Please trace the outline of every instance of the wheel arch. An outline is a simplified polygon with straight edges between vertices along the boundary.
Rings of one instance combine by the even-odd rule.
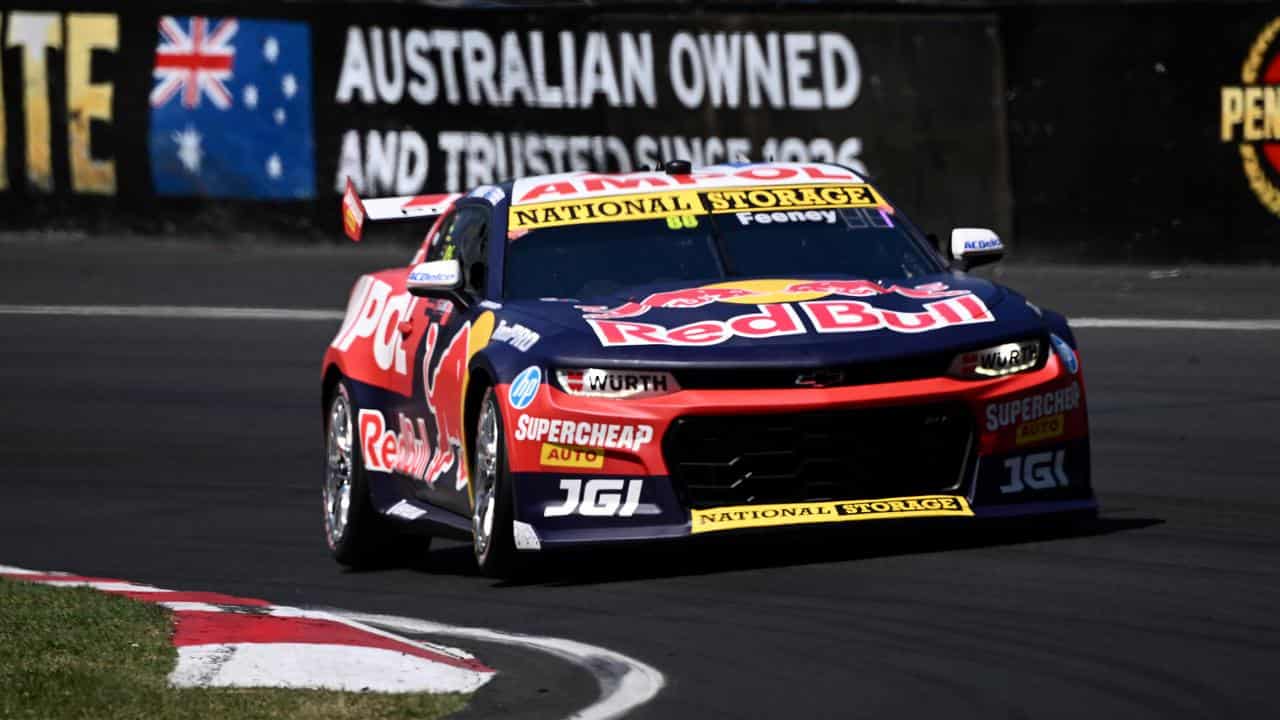
[[[327,421],[328,404],[331,400],[336,387],[343,377],[343,373],[336,363],[331,363],[325,369],[322,376],[322,392],[320,397],[322,421]]]
[[[463,428],[468,477],[474,471],[473,462],[476,441],[474,429],[478,421],[481,404],[487,390],[496,387],[495,375],[491,367],[479,357],[470,368],[464,401]]]

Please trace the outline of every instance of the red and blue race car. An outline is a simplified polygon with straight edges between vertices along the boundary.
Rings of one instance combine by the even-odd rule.
[[[347,234],[358,240],[367,221],[436,219],[409,264],[360,277],[322,365],[326,468],[323,496],[326,540],[339,563],[372,563],[405,533],[471,538],[481,570],[500,575],[517,564],[519,553],[586,543],[652,540],[754,528],[929,517],[965,518],[1094,511],[1084,384],[1075,340],[1065,318],[965,270],[1000,258],[1004,247],[992,231],[970,228],[953,230],[948,258],[872,185],[848,168],[825,164],[738,164],[697,169],[677,161],[660,170],[622,174],[566,173],[479,187],[466,194],[360,200],[349,186],[342,205]]]

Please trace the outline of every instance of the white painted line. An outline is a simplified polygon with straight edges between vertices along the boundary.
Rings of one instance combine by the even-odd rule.
[[[405,617],[338,611],[330,611],[351,620],[396,631],[456,637],[517,646],[549,653],[584,668],[596,678],[602,695],[596,702],[570,716],[574,720],[604,720],[620,717],[655,697],[665,684],[665,676],[654,667],[611,650],[567,639],[532,636],[480,628],[460,627]]]
[[[360,622],[348,616],[323,610],[308,609],[289,606],[270,606],[267,610],[267,614],[278,617],[289,617],[338,622],[366,633],[383,637],[459,660],[470,660],[475,658],[472,654],[459,649],[404,637],[374,626]]]
[[[0,305],[0,315],[19,315],[81,317],[109,317],[155,319],[229,319],[315,321],[334,321],[343,319],[344,313],[338,310],[245,307],[146,305],[19,305]]]
[[[133,592],[140,593],[165,592],[161,588],[145,585],[141,585],[123,581],[96,581],[74,580],[65,581],[57,580],[47,580],[41,584],[57,587],[87,587],[106,592]]]
[[[174,601],[170,602],[160,602],[159,605],[175,612],[225,612],[224,608],[209,603],[180,601]]]
[[[1280,331],[1280,320],[1270,319],[1245,320],[1241,319],[1216,319],[1204,320],[1182,319],[1128,318],[1107,318],[1083,317],[1068,319],[1072,328],[1108,328],[1131,329],[1180,330],[1270,331]]]
[[[338,321],[344,318],[344,311],[309,308],[234,307],[218,306],[132,305],[28,305],[0,304],[0,315],[137,318],[142,319],[227,319],[305,321]],[[1280,319],[1205,319],[1114,317],[1078,317],[1069,319],[1072,327],[1091,328],[1177,330],[1263,331],[1280,331]]]

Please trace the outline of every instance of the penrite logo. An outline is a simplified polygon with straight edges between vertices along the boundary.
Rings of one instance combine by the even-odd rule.
[[[1280,216],[1280,41],[1280,18],[1276,18],[1266,25],[1255,40],[1242,66],[1240,84],[1221,87],[1221,142],[1237,143],[1244,171],[1250,187],[1265,207]]]

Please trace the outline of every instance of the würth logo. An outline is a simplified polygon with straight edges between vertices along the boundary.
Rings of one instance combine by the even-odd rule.
[[[1280,32],[1280,17],[1269,23],[1256,38],[1242,66],[1241,84],[1221,87],[1221,142],[1237,143],[1248,184],[1261,202],[1273,213],[1280,215],[1280,43],[1276,40]]]

